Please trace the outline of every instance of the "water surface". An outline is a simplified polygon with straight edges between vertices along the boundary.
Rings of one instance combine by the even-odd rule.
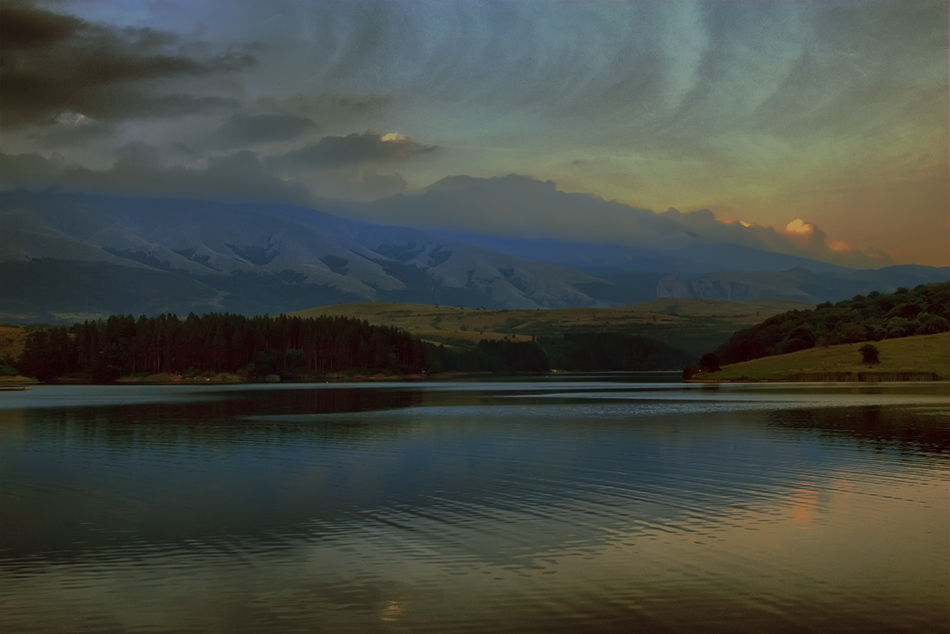
[[[39,386],[28,392],[0,392],[0,632],[567,631],[948,631],[948,493],[950,489],[950,389],[946,384],[816,385],[691,385],[617,376],[461,383],[148,387]]]

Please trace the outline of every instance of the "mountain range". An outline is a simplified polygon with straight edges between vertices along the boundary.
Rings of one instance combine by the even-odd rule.
[[[230,203],[193,199],[119,197],[88,193],[16,190],[0,193],[0,319],[9,322],[62,322],[114,313],[150,314],[224,311],[246,314],[274,314],[322,305],[360,301],[413,302],[507,309],[522,309],[625,305],[660,297],[730,299],[771,298],[818,302],[950,279],[950,269],[909,265],[859,270],[740,245],[716,244],[656,248],[547,240],[507,239],[471,232],[436,232],[357,221],[299,206],[263,203]]]

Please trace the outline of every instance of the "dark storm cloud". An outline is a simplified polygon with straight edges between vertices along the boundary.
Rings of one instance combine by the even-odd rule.
[[[237,113],[224,121],[212,135],[212,143],[218,147],[229,148],[245,146],[260,143],[283,141],[295,139],[308,131],[316,129],[316,124],[309,118],[290,115],[268,114],[249,115],[242,113]]]
[[[325,136],[317,143],[308,145],[275,158],[274,164],[306,167],[329,168],[407,160],[415,155],[435,151],[437,146],[427,146],[421,145],[404,136],[396,134],[381,135],[370,132],[341,136]]]
[[[77,113],[97,119],[116,121],[145,116],[176,116],[237,108],[237,103],[230,99],[164,91],[157,93],[148,86],[183,78],[194,78],[246,69],[255,63],[255,58],[246,51],[234,50],[202,59],[179,52],[183,44],[178,36],[150,29],[122,28],[95,24],[72,16],[55,13],[26,3],[6,0],[4,4],[0,33],[0,71],[3,88],[3,125],[9,127],[40,123],[51,123],[63,112]]]
[[[0,37],[4,51],[46,47],[73,37],[84,25],[83,21],[72,16],[58,14],[36,8],[25,3],[12,1],[6,3],[4,7],[3,19],[0,23]]]

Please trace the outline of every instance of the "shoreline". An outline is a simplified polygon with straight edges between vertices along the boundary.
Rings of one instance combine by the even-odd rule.
[[[45,383],[26,377],[17,377],[19,381],[8,383],[0,382],[0,390],[5,386],[15,387],[23,385],[150,385],[154,386],[199,385],[321,384],[332,383],[383,382],[423,382],[431,380],[448,381],[482,380],[496,378],[555,377],[569,375],[585,375],[624,374],[624,371],[615,373],[603,371],[581,372],[552,371],[543,373],[532,372],[498,374],[488,371],[444,371],[432,374],[426,372],[407,374],[365,373],[339,373],[296,379],[284,379],[276,375],[270,375],[259,380],[249,380],[237,374],[223,373],[214,375],[189,377],[175,373],[167,373],[147,375],[123,376],[111,382],[96,382],[84,377],[64,377]],[[637,374],[652,372],[660,374],[678,374],[678,370],[633,372]]]
[[[865,383],[888,382],[945,382],[949,380],[934,372],[833,372],[793,373],[775,377],[753,377],[719,378],[714,377],[684,379],[684,383]]]
[[[0,391],[22,391],[37,385],[148,385],[152,386],[199,385],[321,384],[334,383],[385,382],[423,382],[431,380],[450,381],[480,380],[496,378],[549,377],[567,373],[552,371],[547,373],[520,373],[499,375],[488,372],[452,372],[401,374],[374,373],[370,374],[355,374],[337,373],[300,379],[283,379],[275,375],[252,381],[235,374],[224,373],[220,375],[188,377],[174,373],[142,376],[123,376],[112,382],[98,383],[85,378],[69,377],[46,383],[27,377],[11,377],[0,382]],[[928,371],[912,372],[870,372],[798,372],[769,377],[762,376],[718,377],[714,375],[681,379],[682,384],[765,383],[868,383],[891,382],[943,382],[950,381],[937,373]],[[604,372],[571,373],[573,375],[581,374],[600,375]]]

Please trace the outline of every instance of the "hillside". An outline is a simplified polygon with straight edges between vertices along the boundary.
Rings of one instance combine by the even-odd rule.
[[[876,291],[834,304],[827,302],[819,305],[812,310],[794,310],[773,316],[750,328],[737,332],[714,352],[723,366],[760,358],[823,346],[895,339],[916,335],[938,334],[950,330],[950,282],[919,285],[913,289],[899,288],[895,293],[880,293]]]
[[[824,348],[820,347],[733,364],[723,368],[720,372],[703,375],[705,380],[839,380],[876,379],[893,380],[932,373],[945,380],[950,378],[950,332],[938,334],[917,336],[881,341],[874,344],[880,352],[880,363],[873,366],[861,363],[860,345],[842,344]]]
[[[22,354],[27,336],[27,330],[21,327],[6,325],[0,325],[0,364],[12,359],[16,359]]]
[[[753,302],[719,302],[711,300],[659,300],[649,303],[617,308],[578,308],[543,310],[499,310],[415,304],[358,303],[316,307],[294,313],[300,316],[332,315],[358,318],[373,324],[391,326],[409,331],[427,341],[464,348],[472,346],[482,339],[500,339],[529,340],[533,337],[557,337],[576,331],[610,332],[650,338],[684,350],[695,357],[722,342],[738,329],[759,323],[763,318],[794,306],[801,308],[809,305],[799,303],[764,300]]]

